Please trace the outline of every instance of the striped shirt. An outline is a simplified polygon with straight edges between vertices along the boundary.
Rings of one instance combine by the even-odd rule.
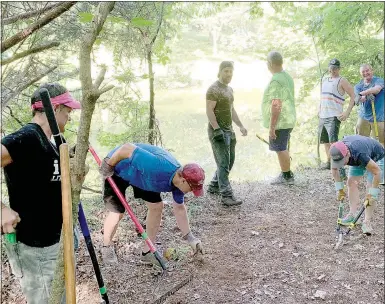
[[[338,90],[338,86],[342,78],[343,77],[333,78],[329,77],[322,80],[322,91],[321,96],[320,109],[319,114],[320,118],[324,118],[337,117],[343,114],[343,105],[345,100],[344,97],[345,91],[342,95]]]

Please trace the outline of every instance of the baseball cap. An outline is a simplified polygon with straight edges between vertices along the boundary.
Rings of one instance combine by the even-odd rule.
[[[334,66],[340,68],[341,65],[339,60],[335,58],[335,59],[330,60],[329,65],[330,66]]]
[[[333,144],[332,144],[329,151],[331,159],[331,167],[335,169],[339,169],[345,165],[345,157],[346,157],[348,153],[348,149],[346,145],[341,141],[339,141]]]
[[[203,186],[205,178],[205,173],[204,171],[198,164],[194,163],[189,163],[184,166],[182,170],[182,176],[187,182],[190,186],[194,195],[197,196],[202,196],[204,191]]]

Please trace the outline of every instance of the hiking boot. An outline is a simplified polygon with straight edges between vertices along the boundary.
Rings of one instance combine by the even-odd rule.
[[[213,187],[209,186],[207,189],[207,192],[210,194],[214,195],[218,195],[220,194],[219,189],[218,187]]]
[[[107,265],[111,265],[119,263],[118,262],[118,260],[113,245],[109,245],[111,246],[103,246],[101,250],[103,263],[104,262]]]
[[[226,206],[237,206],[242,204],[243,203],[242,200],[238,199],[237,199],[233,196],[225,196],[227,197],[222,197],[221,200],[222,204],[224,204]]]
[[[320,169],[323,170],[330,170],[331,168],[331,164],[330,162],[326,162],[322,164],[321,163]]]
[[[368,235],[366,236],[370,236],[373,232],[373,230],[372,226],[370,222],[363,222],[362,226],[362,230],[363,234]]]
[[[353,214],[349,213],[342,219],[341,220],[341,225],[345,226],[349,226],[354,221],[355,217]]]
[[[143,252],[141,256],[140,262],[145,265],[151,265],[159,267],[161,267],[160,263],[158,261],[153,254],[150,251],[143,255]]]
[[[294,185],[294,176],[288,177],[290,178],[285,178],[282,172],[281,174],[270,182],[270,185]]]

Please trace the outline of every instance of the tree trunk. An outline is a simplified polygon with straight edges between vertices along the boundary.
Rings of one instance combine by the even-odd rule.
[[[149,119],[149,123],[148,130],[149,128],[148,142],[153,145],[155,141],[156,134],[155,133],[155,118],[154,97],[155,96],[154,89],[154,78],[153,71],[152,58],[152,54],[151,50],[147,52],[147,57],[149,74],[149,78],[150,96],[150,106]]]
[[[76,223],[78,219],[78,205],[80,201],[80,195],[86,171],[85,161],[89,145],[89,135],[92,117],[97,99],[99,98],[101,94],[114,87],[108,86],[101,90],[99,88],[104,76],[105,70],[102,70],[101,74],[97,79],[98,86],[92,85],[91,70],[91,59],[90,55],[92,47],[104,24],[107,17],[114,7],[115,2],[100,2],[97,8],[92,21],[92,26],[89,31],[85,33],[81,43],[79,59],[80,63],[80,78],[82,89],[82,107],[77,139],[76,150],[74,160],[73,171],[71,175],[73,210],[73,222]],[[59,304],[64,290],[64,279],[63,248],[61,243],[54,280],[52,287],[52,291],[50,300],[50,304]]]
[[[156,137],[155,122],[155,117],[154,98],[155,94],[154,93],[154,77],[152,61],[152,49],[155,42],[159,34],[163,19],[164,7],[164,2],[162,2],[161,11],[159,17],[159,21],[157,29],[155,34],[149,44],[146,44],[147,57],[149,73],[150,96],[150,106],[149,125],[148,130],[149,128],[148,142],[153,145],[155,142]]]

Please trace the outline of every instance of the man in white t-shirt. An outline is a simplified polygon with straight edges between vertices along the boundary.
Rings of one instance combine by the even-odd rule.
[[[321,169],[330,169],[330,157],[329,152],[331,144],[338,141],[339,128],[341,121],[345,121],[349,116],[354,105],[354,101],[355,95],[353,86],[344,78],[340,76],[340,71],[341,65],[339,59],[332,59],[329,63],[329,77],[324,78],[322,81],[322,88],[320,105],[319,110],[319,120],[318,135],[320,144],[324,144],[327,157],[327,162],[322,165]],[[343,107],[345,100],[344,96],[346,92],[350,98],[349,105],[345,112],[343,111]]]

